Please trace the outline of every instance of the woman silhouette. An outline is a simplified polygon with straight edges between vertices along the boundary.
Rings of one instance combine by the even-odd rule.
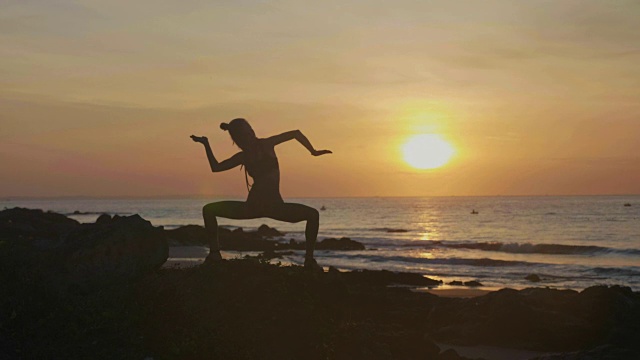
[[[213,263],[223,260],[219,250],[217,217],[233,219],[251,219],[265,217],[292,223],[306,221],[305,237],[306,241],[306,252],[304,266],[309,269],[321,269],[313,258],[313,254],[319,226],[319,213],[316,209],[301,204],[284,202],[280,194],[279,187],[280,174],[278,161],[274,147],[279,144],[294,139],[299,142],[315,156],[333,153],[328,150],[315,150],[307,138],[298,130],[287,132],[267,138],[257,138],[249,123],[245,119],[237,118],[228,123],[222,123],[219,127],[223,130],[228,131],[234,143],[242,150],[224,161],[218,162],[214,156],[207,137],[191,135],[191,139],[195,142],[203,144],[205,149],[212,172],[220,172],[244,165],[246,173],[254,179],[246,201],[223,201],[211,203],[204,206],[203,213],[205,228],[210,237],[210,252],[204,263]]]

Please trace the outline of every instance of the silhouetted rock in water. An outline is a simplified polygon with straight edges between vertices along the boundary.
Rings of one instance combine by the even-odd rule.
[[[539,276],[535,274],[530,274],[525,277],[526,280],[533,282],[540,282],[541,280]]]
[[[197,225],[185,225],[187,226],[182,226],[175,229],[165,230],[167,240],[171,246],[190,245],[208,245],[208,238],[207,233],[204,227]],[[219,228],[219,234],[225,232],[225,231],[230,233],[229,229]]]
[[[299,243],[292,239],[288,242],[281,242],[265,239],[265,237],[282,237],[284,234],[263,224],[257,231],[245,231],[241,228],[237,228],[232,231],[228,229],[220,227],[218,232],[220,247],[223,250],[248,251],[262,251],[285,250],[291,249],[300,250],[306,249],[306,242]],[[185,245],[208,245],[208,235],[206,231],[203,227],[195,225],[189,225],[165,231],[169,242],[172,246]],[[316,249],[323,250],[364,250],[365,248],[363,244],[348,238],[335,239],[329,238],[321,241],[316,244]]]
[[[266,237],[281,237],[285,235],[286,234],[282,233],[276,229],[268,226],[264,224],[263,224],[257,229],[257,233],[259,236]]]
[[[321,250],[364,250],[365,248],[363,244],[346,237],[343,237],[339,239],[331,238],[327,238],[323,240],[316,244],[316,249]]]
[[[269,237],[282,237],[284,234],[263,224],[255,231],[245,231],[241,228],[237,228],[232,230],[222,227],[218,227],[218,234],[221,250],[260,251],[271,250],[280,245],[274,241],[269,241],[264,238]],[[209,237],[204,227],[197,225],[186,225],[175,229],[167,230],[166,231],[169,242],[172,246],[187,245],[208,245]]]
[[[455,280],[448,283],[447,284],[447,285],[456,286],[478,287],[483,286],[483,284],[476,280],[475,280],[464,282],[457,280]]]
[[[429,278],[416,273],[397,272],[393,272],[385,270],[354,270],[354,271],[342,273],[345,279],[347,279],[352,282],[357,282],[381,285],[385,286],[393,284],[431,287],[441,285],[442,281]]]
[[[306,246],[305,242],[299,243],[292,239],[287,242],[280,242],[266,239],[266,238],[281,237],[286,235],[276,229],[263,224],[255,231],[244,231],[241,227],[231,230],[221,227],[217,230],[221,250],[250,251],[285,250],[289,249],[304,250]],[[187,225],[174,229],[165,231],[169,242],[172,246],[187,245],[208,245],[209,236],[206,231],[202,226],[194,225]],[[321,250],[364,250],[365,248],[363,244],[345,237],[340,239],[330,238],[319,241],[316,245],[316,249]]]
[[[387,229],[387,231],[385,232],[392,233],[405,233],[409,231],[405,229]]]

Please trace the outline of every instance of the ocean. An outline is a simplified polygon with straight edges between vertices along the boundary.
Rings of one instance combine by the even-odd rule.
[[[580,290],[593,285],[614,284],[629,286],[635,291],[640,291],[640,196],[450,197],[390,198],[312,198],[286,199],[322,209],[319,239],[347,237],[365,244],[366,251],[316,251],[316,260],[324,267],[333,266],[343,270],[370,269],[416,272],[445,282],[478,280],[487,290],[508,287],[518,289],[534,286]],[[59,199],[5,199],[0,201],[0,208],[24,207],[49,210],[65,214],[82,222],[92,222],[102,213],[126,215],[139,214],[156,226],[163,226],[167,229],[189,224],[203,225],[201,211],[203,204],[223,199],[193,198],[122,199],[65,198]],[[292,224],[267,219],[239,220],[219,219],[220,225],[251,230],[264,223],[286,233],[284,240],[295,239],[304,240],[304,223]],[[298,252],[275,261],[301,264],[303,252]],[[524,278],[533,273],[542,280],[534,284]],[[224,252],[225,257],[241,257],[247,253]]]

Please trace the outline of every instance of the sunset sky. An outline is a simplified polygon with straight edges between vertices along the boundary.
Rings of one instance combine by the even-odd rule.
[[[207,135],[220,161],[238,151],[218,123],[237,117],[248,118],[260,138],[299,128],[317,149],[331,149],[335,154],[315,158],[294,141],[277,147],[281,168],[281,190],[284,197],[329,196],[515,195],[594,194],[640,194],[640,1],[588,1],[409,0],[384,1],[225,1],[5,0],[0,2],[0,196],[152,196],[191,195],[246,196],[243,170],[211,174],[202,147],[189,140],[190,135]],[[415,134],[437,134],[456,150],[449,164],[432,170],[417,170],[403,161],[402,146]]]

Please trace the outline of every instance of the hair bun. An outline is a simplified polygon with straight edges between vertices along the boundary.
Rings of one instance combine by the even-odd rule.
[[[224,123],[224,122],[220,124],[220,128],[225,131],[228,131],[229,127],[229,124],[228,123]]]

